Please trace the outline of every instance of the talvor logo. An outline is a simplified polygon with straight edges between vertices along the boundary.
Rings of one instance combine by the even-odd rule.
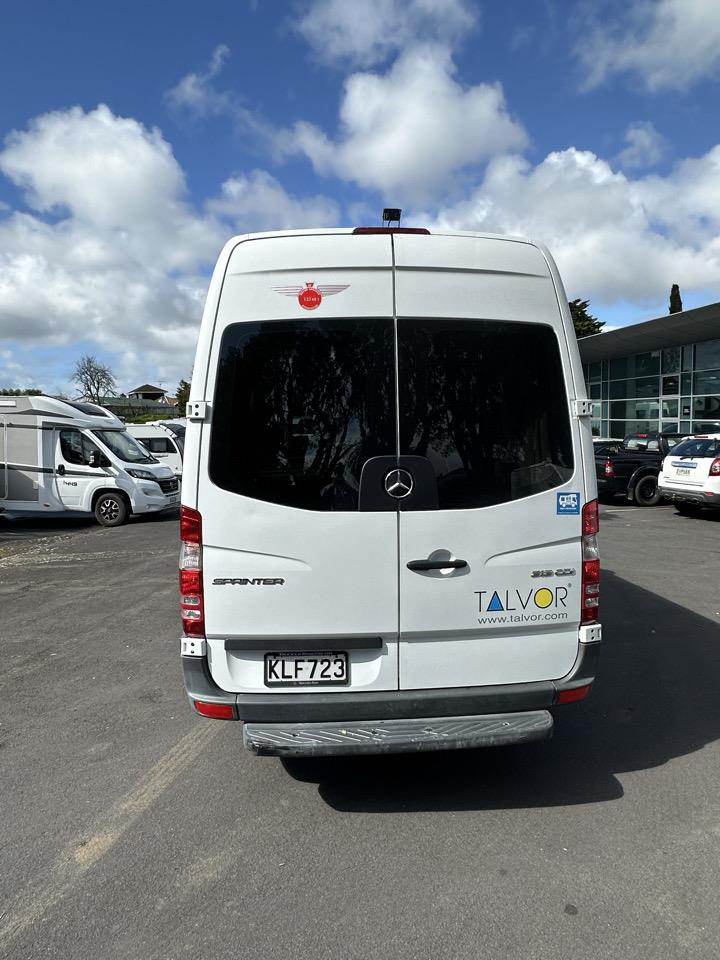
[[[484,599],[489,595],[491,591],[474,591],[478,597],[478,611],[489,613],[511,612],[519,610],[526,611],[531,604],[542,611],[550,607],[559,608],[565,608],[569,591],[567,587],[556,585],[551,587],[541,587],[525,591],[515,590],[493,591],[489,600]]]
[[[291,297],[296,297],[300,306],[307,310],[313,310],[319,307],[324,297],[338,294],[347,289],[350,285],[330,284],[317,284],[307,281],[304,287],[298,285],[281,287],[274,287],[273,290],[279,294]]]

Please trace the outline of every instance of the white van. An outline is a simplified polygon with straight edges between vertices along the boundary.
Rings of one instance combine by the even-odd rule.
[[[122,422],[107,410],[94,404],[59,400],[45,396],[0,397],[0,515],[10,518],[42,514],[48,516],[94,514],[99,524],[118,527],[133,514],[155,513],[177,506],[179,501],[178,481],[171,470],[157,461],[126,432]]]
[[[244,744],[259,754],[303,755],[408,751],[541,740],[552,733],[552,706],[584,698],[593,681],[599,648],[596,482],[588,401],[567,301],[556,267],[544,248],[519,239],[401,229],[361,228],[246,235],[228,242],[213,274],[199,337],[188,414],[181,514],[181,610],[185,634],[181,645],[186,691],[202,716],[244,721]]]
[[[128,433],[142,444],[156,459],[170,468],[179,480],[182,476],[183,437],[167,425],[160,423],[136,424],[127,424],[126,429]]]

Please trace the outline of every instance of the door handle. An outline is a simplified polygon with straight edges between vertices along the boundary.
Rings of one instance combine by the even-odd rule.
[[[61,464],[57,466],[57,470],[56,471],[59,476],[64,476],[66,471],[64,465]]]
[[[468,566],[467,561],[458,559],[459,560],[415,560],[407,562],[407,568],[413,571],[424,571],[445,569],[449,568],[460,569],[464,568]]]

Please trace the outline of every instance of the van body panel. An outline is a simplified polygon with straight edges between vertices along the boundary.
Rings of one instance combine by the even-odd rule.
[[[400,556],[400,688],[465,686],[469,684],[508,684],[560,678],[569,672],[577,654],[580,600],[581,553],[579,515],[556,516],[556,497],[565,487],[521,500],[476,510],[444,510],[441,527],[432,512],[401,513]],[[432,556],[442,550],[450,557],[466,560],[468,566],[459,570],[413,571],[406,568],[409,560]],[[559,542],[551,542],[547,535],[555,526]]]

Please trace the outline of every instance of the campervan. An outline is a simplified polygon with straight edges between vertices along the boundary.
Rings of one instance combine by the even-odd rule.
[[[145,447],[156,459],[170,468],[176,477],[182,478],[183,437],[180,428],[173,429],[170,425],[162,422],[142,424],[126,424],[127,432]]]
[[[46,516],[93,515],[104,526],[118,526],[134,514],[154,513],[178,506],[179,498],[178,482],[171,469],[161,464],[127,433],[122,422],[106,409],[95,404],[62,400],[40,396],[0,397],[0,515],[8,518],[41,514]]]
[[[421,229],[361,228],[253,234],[234,238],[225,246],[212,278],[198,341],[187,419],[181,518],[181,654],[187,693],[199,715],[244,722],[244,745],[257,754],[295,756],[429,750],[535,741],[551,736],[554,707],[583,699],[591,689],[600,646],[598,516],[591,419],[573,325],[559,274],[545,247],[522,239]]]

